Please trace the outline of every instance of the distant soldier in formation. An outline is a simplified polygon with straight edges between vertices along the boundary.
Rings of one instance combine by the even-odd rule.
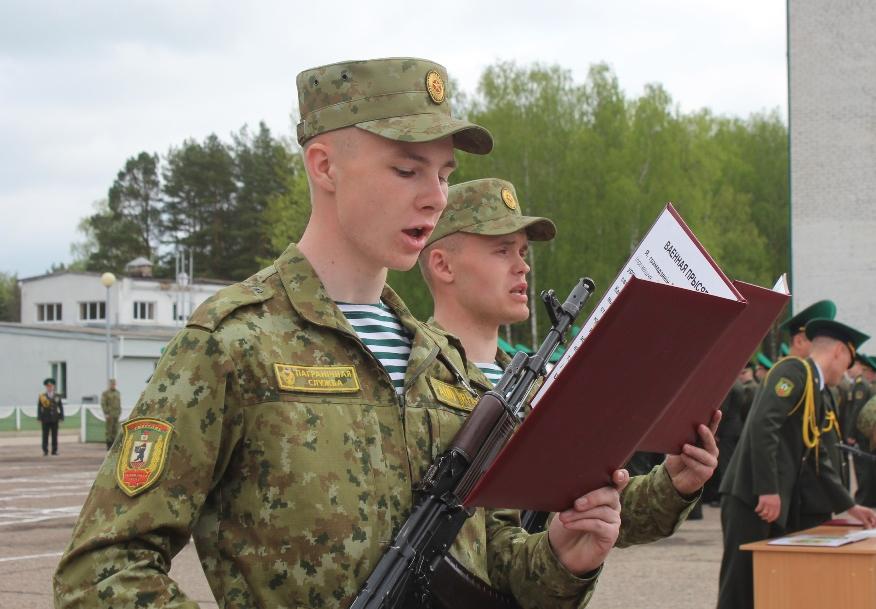
[[[843,485],[821,438],[825,415],[822,388],[838,383],[852,362],[858,346],[869,337],[834,320],[815,319],[806,324],[805,336],[811,343],[811,354],[808,358],[788,357],[778,363],[766,379],[756,398],[720,490],[722,494],[721,514],[724,549],[720,574],[718,609],[747,609],[753,606],[752,554],[739,550],[740,545],[799,530],[800,477],[814,470],[831,502],[830,512],[847,511],[869,528],[876,525],[876,512],[856,504]],[[802,466],[807,461],[811,469]]]
[[[864,450],[869,450],[869,437],[860,431],[857,422],[864,405],[869,401],[872,395],[871,388],[864,375],[865,361],[862,357],[858,356],[853,365],[847,372],[848,388],[845,399],[845,405],[847,409],[846,424],[846,443],[856,446]],[[870,506],[876,506],[876,470],[872,461],[864,457],[854,456],[853,460],[857,485],[855,497],[857,502]]]
[[[758,352],[755,357],[754,377],[758,384],[762,383],[767,374],[774,364],[771,359],[761,352]]]
[[[109,379],[108,389],[103,392],[101,396],[101,406],[105,419],[105,438],[107,450],[110,449],[119,431],[119,421],[121,414],[121,404],[120,393],[116,388],[116,379]]]
[[[876,395],[876,359],[872,356],[866,354],[863,358],[864,362],[863,374],[865,379],[870,385],[871,395]]]
[[[37,405],[37,417],[42,427],[42,448],[44,456],[48,456],[49,444],[49,437],[51,434],[51,449],[52,455],[58,455],[58,428],[59,422],[64,420],[64,415],[62,399],[55,391],[56,382],[54,378],[45,378],[44,383],[45,391],[39,395]]]
[[[719,489],[721,482],[725,476],[729,463],[738,443],[744,423],[743,417],[745,410],[746,390],[742,382],[738,378],[732,386],[720,407],[722,414],[721,423],[716,432],[719,450],[717,473],[707,482],[703,495],[703,500],[708,502],[713,507],[720,507],[720,501]]]
[[[743,424],[747,418],[757,390],[758,384],[754,376],[754,365],[749,362],[740,372],[738,377],[743,389],[743,397],[741,413]]]

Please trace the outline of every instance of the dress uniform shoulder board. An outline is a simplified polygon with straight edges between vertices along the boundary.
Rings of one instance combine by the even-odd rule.
[[[222,321],[238,308],[267,301],[274,295],[274,289],[265,281],[272,275],[276,273],[275,267],[271,266],[245,280],[222,289],[210,297],[195,310],[187,323],[187,327],[198,327],[211,331],[215,331]]]

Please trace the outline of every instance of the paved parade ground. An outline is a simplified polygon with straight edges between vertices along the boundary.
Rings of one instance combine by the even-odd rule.
[[[76,433],[64,433],[60,439],[60,456],[42,457],[38,435],[29,432],[21,434],[7,433],[0,435],[0,588],[0,607],[23,609],[48,609],[52,607],[51,576],[69,539],[72,527],[90,488],[91,482],[105,455],[101,444],[80,444]],[[629,609],[634,607],[692,609],[713,607],[716,599],[721,547],[719,510],[705,507],[703,520],[687,522],[674,537],[654,544],[612,551],[589,608],[596,609]],[[194,549],[191,543],[174,561],[171,575],[204,609],[217,607],[199,565]]]

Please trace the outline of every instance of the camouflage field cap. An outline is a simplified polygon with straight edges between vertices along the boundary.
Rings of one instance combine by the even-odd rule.
[[[448,235],[458,232],[486,235],[507,235],[525,228],[529,239],[536,241],[545,241],[553,239],[556,234],[556,228],[553,222],[547,218],[523,216],[514,187],[509,181],[493,178],[488,178],[461,183],[450,187],[448,195],[448,203],[428,242],[430,244]]]
[[[359,61],[347,61],[305,70],[296,76],[301,120],[297,126],[297,137],[299,145],[324,132],[351,126],[397,141],[426,142],[452,135],[455,147],[468,152],[486,155],[493,147],[492,135],[483,127],[452,117],[450,104],[447,98],[448,77],[445,67],[427,60],[414,58],[388,58]]]

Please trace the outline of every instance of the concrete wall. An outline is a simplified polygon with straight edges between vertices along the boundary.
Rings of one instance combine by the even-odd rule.
[[[66,362],[67,378],[67,400],[80,402],[83,396],[99,395],[105,385],[105,343],[102,338],[83,335],[59,335],[55,332],[47,333],[30,332],[26,333],[0,331],[0,353],[4,354],[4,364],[0,369],[0,405],[8,406],[35,403],[38,395],[43,390],[42,381],[51,374],[50,362],[59,361]]]
[[[789,105],[791,149],[792,270],[795,312],[821,298],[831,298],[838,304],[838,318],[876,337],[876,3],[871,0],[832,0],[820,2],[789,0]],[[876,339],[863,346],[866,353],[876,351]]]
[[[67,401],[78,403],[90,396],[99,396],[106,387],[106,342],[102,336],[72,331],[15,327],[15,324],[4,324],[0,329],[0,351],[3,355],[4,363],[0,368],[0,406],[13,406],[35,404],[37,396],[43,389],[42,381],[51,374],[51,362],[66,361],[67,379]],[[161,349],[167,342],[167,338],[135,338],[113,337],[114,372],[122,398],[123,407],[127,409],[133,406],[146,384],[160,355]]]

